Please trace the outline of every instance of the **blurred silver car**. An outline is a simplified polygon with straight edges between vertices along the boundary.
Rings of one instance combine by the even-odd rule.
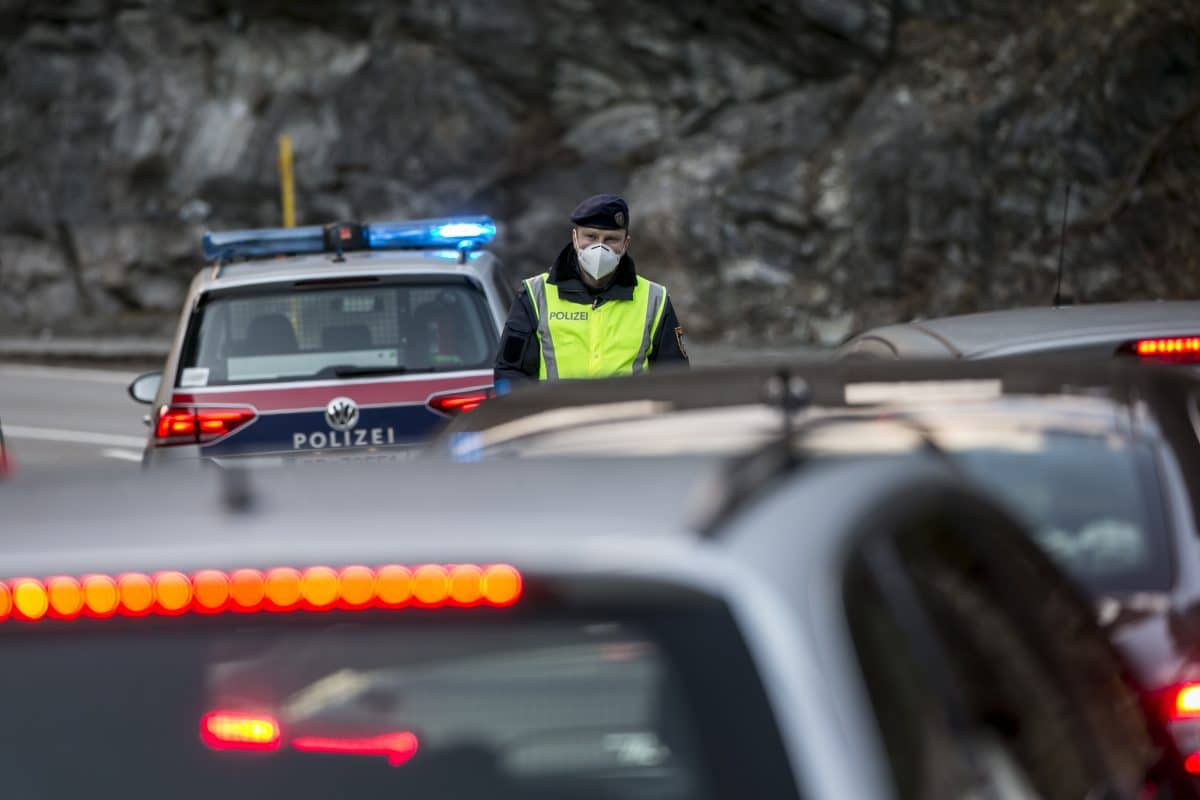
[[[1023,518],[1034,541],[1093,598],[1099,620],[1132,667],[1147,702],[1172,729],[1193,773],[1200,773],[1200,535],[1196,521],[1200,507],[1200,381],[1188,371],[1126,363],[1083,363],[1020,360],[976,363],[862,362],[714,370],[669,378],[553,388],[499,400],[451,426],[436,447],[457,459],[574,458],[620,454],[653,459],[689,454],[739,456],[787,434],[807,459],[826,462],[863,454],[933,449],[966,478]],[[799,396],[778,395],[790,382]]]
[[[354,465],[261,472],[159,472],[133,480],[0,486],[0,678],[9,684],[0,743],[0,769],[12,796],[61,797],[137,793],[178,797],[381,795],[430,798],[995,798],[1192,797],[1169,737],[1146,712],[1080,597],[1010,518],[962,482],[937,455],[917,452],[809,466],[768,445],[744,459],[526,461],[469,465],[430,462],[364,470]],[[598,493],[629,502],[597,504]]]
[[[854,336],[837,350],[838,358],[927,359],[937,358],[980,359],[1019,355],[1050,355],[1106,358],[1121,354],[1149,360],[1200,364],[1200,301],[1172,301],[1168,302],[1136,302],[1023,308],[919,320],[876,328]]]

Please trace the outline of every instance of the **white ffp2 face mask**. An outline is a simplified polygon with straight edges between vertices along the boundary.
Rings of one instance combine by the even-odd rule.
[[[595,280],[600,280],[606,277],[614,271],[622,257],[605,244],[597,243],[577,251],[578,260],[581,268]]]

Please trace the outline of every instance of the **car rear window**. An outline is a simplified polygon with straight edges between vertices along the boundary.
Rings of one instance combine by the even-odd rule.
[[[388,370],[412,373],[488,368],[496,341],[482,291],[468,283],[380,283],[325,286],[290,286],[209,294],[202,302],[185,347],[176,385],[187,387],[331,378],[353,371]]]
[[[482,619],[411,612],[416,621],[279,622],[230,626],[217,620],[139,620],[118,631],[119,622],[60,624],[3,633],[4,726],[0,727],[0,778],[9,796],[47,798],[106,796],[202,798],[257,797],[586,798],[736,798],[740,787],[756,790],[747,796],[794,797],[781,747],[728,616],[674,611],[660,615]],[[715,642],[727,648],[714,660],[706,648]]]
[[[1148,447],[1123,437],[1044,431],[1014,437],[1009,446],[960,447],[954,454],[969,474],[1029,523],[1038,544],[1067,571],[1090,588],[1101,593],[1164,591],[1171,587],[1172,571],[1167,524],[1154,477],[1153,455]]]

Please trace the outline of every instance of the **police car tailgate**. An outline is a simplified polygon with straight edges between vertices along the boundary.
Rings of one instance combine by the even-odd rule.
[[[442,374],[246,386],[177,389],[163,415],[192,415],[190,424],[198,436],[199,456],[219,460],[264,457],[310,460],[371,460],[405,458],[454,414],[473,409],[490,394],[492,378],[490,369]]]

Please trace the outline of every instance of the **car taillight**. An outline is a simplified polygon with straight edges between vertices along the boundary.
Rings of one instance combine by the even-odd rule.
[[[212,749],[263,750],[277,750],[281,743],[280,725],[273,717],[263,714],[251,714],[229,711],[212,711],[201,718],[200,733],[202,741]]]
[[[340,738],[307,736],[294,738],[290,744],[294,749],[305,752],[334,753],[381,756],[386,757],[390,766],[399,766],[411,759],[418,749],[418,741],[416,736],[410,732],[399,732],[359,738]]]
[[[433,410],[446,415],[453,415],[474,410],[481,404],[494,395],[494,390],[490,387],[481,389],[476,389],[436,395],[428,400],[427,405]]]
[[[1200,683],[1188,683],[1178,688],[1173,694],[1168,711],[1168,715],[1170,720],[1193,719],[1200,719]]]
[[[1139,358],[1150,360],[1173,362],[1200,362],[1200,336],[1191,336],[1187,337],[1163,337],[1140,339],[1130,344],[1128,349]]]
[[[1200,775],[1200,694],[1200,682],[1194,681],[1180,684],[1158,694],[1161,712],[1184,759],[1184,767],[1189,773]]]
[[[249,407],[192,407],[171,405],[161,408],[155,431],[155,446],[168,446],[190,444],[205,444],[220,438],[252,421],[257,415],[254,409]]]
[[[282,727],[274,715],[263,713],[250,713],[228,710],[218,710],[203,714],[200,724],[200,738],[205,745],[214,750],[276,751],[280,749],[284,739]],[[402,731],[361,737],[297,736],[291,739],[290,746],[299,752],[353,754],[385,757],[390,765],[399,766],[410,760],[418,751],[418,740],[414,733]]]

